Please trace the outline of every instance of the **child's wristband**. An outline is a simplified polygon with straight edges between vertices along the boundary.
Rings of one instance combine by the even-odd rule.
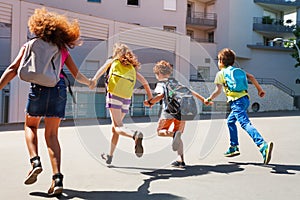
[[[213,100],[210,98],[208,98],[207,101],[210,102]]]

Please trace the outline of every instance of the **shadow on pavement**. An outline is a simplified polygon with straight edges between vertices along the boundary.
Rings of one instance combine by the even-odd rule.
[[[279,174],[294,175],[297,173],[293,172],[289,172],[292,171],[296,171],[300,172],[300,165],[293,165],[275,164],[271,164],[265,165],[261,163],[246,163],[230,162],[230,163],[239,165],[243,166],[248,165],[258,166],[263,167],[270,168],[273,170],[269,173]]]
[[[210,165],[199,165],[187,166],[183,169],[179,168],[180,169],[160,169],[150,172],[142,172],[142,174],[146,175],[151,177],[149,179],[145,179],[143,184],[138,188],[138,191],[143,191],[143,193],[149,193],[149,189],[151,182],[158,180],[162,180],[174,178],[183,178],[204,175],[208,174],[212,172],[229,174],[230,173],[243,171],[244,169],[239,166],[238,164],[232,163],[233,164],[228,164],[214,165],[216,166]]]
[[[69,199],[75,199],[73,198],[80,199],[97,200],[101,199],[112,200],[133,200],[137,199],[150,200],[182,200],[186,198],[176,196],[169,194],[165,193],[147,194],[142,193],[138,191],[83,191],[72,189],[64,189],[62,195],[58,197],[55,198],[58,199],[62,199],[60,200]],[[40,197],[51,198],[46,193],[38,192],[33,192],[29,195]]]
[[[230,164],[215,165],[200,165],[186,166],[185,168],[159,169],[154,169],[150,170],[149,168],[145,168],[146,172],[140,172],[144,175],[149,176],[149,178],[145,179],[143,184],[135,191],[84,191],[73,189],[64,189],[63,194],[55,198],[60,199],[75,199],[73,198],[82,199],[93,199],[126,200],[138,199],[149,200],[181,200],[185,199],[185,198],[167,193],[160,193],[150,194],[149,190],[151,182],[155,181],[183,177],[181,178],[190,177],[204,175],[208,174],[212,172],[217,173],[225,173],[225,174],[243,171],[244,169],[234,162]],[[39,197],[50,198],[46,193],[40,192],[31,192],[30,195]],[[113,167],[116,168],[128,168],[126,167]],[[138,168],[139,170],[143,170],[143,168]],[[127,167],[131,169],[133,167]]]

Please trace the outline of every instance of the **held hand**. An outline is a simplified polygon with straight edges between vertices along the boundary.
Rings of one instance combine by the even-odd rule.
[[[258,94],[262,99],[265,95],[265,91],[264,90],[260,90],[259,92],[258,90]]]
[[[208,98],[204,100],[204,104],[207,105],[213,105],[214,104],[211,99]]]
[[[91,89],[91,90],[95,88],[97,83],[96,82],[95,80],[89,79],[90,80],[89,89]]]
[[[149,100],[146,100],[142,103],[144,103],[144,106],[150,107],[150,105],[148,101]]]
[[[149,102],[152,100],[150,99],[144,101],[144,106],[146,106],[152,108],[153,104]]]

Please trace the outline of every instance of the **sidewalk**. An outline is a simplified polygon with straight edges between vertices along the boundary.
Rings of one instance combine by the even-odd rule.
[[[113,159],[113,166],[107,167],[101,159],[100,154],[109,150],[110,125],[100,120],[78,121],[68,124],[64,124],[60,129],[60,137],[62,152],[62,172],[65,176],[64,185],[64,192],[60,199],[85,199],[130,200],[134,199],[159,200],[177,200],[182,199],[197,200],[202,199],[217,200],[246,200],[269,199],[277,200],[288,199],[298,199],[300,195],[299,187],[300,183],[300,114],[284,115],[277,113],[272,116],[251,116],[251,121],[267,141],[271,140],[275,143],[272,159],[269,165],[262,165],[262,159],[258,149],[243,130],[239,128],[240,146],[241,155],[233,158],[226,158],[222,155],[228,147],[228,136],[225,118],[209,119],[187,122],[185,133],[182,137],[185,147],[186,169],[171,168],[169,164],[176,159],[176,155],[171,149],[171,138],[162,138],[155,135],[156,123],[155,118],[149,118],[149,122],[132,123],[138,119],[128,119],[128,127],[142,130],[145,136],[144,141],[145,155],[141,158],[135,157],[133,150],[133,141],[123,137],[119,140],[118,148]],[[30,168],[28,155],[25,143],[22,124],[1,126],[0,139],[0,160],[1,164],[0,187],[1,199],[57,199],[55,198],[48,198],[46,193],[51,183],[51,169],[46,147],[43,136],[43,129],[39,130],[40,154],[44,170],[38,178],[38,182],[30,186],[23,185],[23,181]]]

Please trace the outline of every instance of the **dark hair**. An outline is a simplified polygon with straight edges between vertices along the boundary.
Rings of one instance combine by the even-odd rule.
[[[235,60],[235,58],[236,56],[234,51],[228,48],[225,48],[223,49],[219,52],[218,57],[219,61],[225,66],[232,66],[234,64]]]

